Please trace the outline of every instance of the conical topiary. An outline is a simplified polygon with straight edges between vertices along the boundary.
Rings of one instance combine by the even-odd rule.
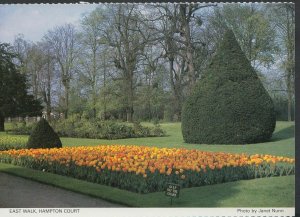
[[[58,148],[62,147],[62,144],[59,137],[54,131],[53,129],[49,124],[43,117],[37,124],[34,128],[31,134],[27,143],[27,148]]]
[[[182,132],[184,140],[188,143],[211,144],[241,144],[263,142],[270,139],[274,130],[276,122],[274,107],[272,100],[263,86],[251,64],[242,51],[231,30],[226,31],[224,38],[206,71],[200,81],[197,83],[193,92],[187,99],[183,106],[182,115]]]

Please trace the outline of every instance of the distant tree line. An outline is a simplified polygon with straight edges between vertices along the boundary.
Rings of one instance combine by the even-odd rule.
[[[19,67],[21,73],[27,76],[30,85],[29,92],[33,95],[34,99],[42,101],[48,116],[54,111],[61,113],[67,118],[72,114],[76,114],[86,118],[117,119],[131,122],[135,120],[157,120],[180,121],[183,102],[189,94],[209,63],[227,26],[232,29],[241,47],[254,68],[259,75],[265,87],[274,101],[278,119],[293,121],[294,89],[295,59],[294,45],[295,41],[295,13],[293,4],[192,4],[123,5],[104,5],[100,6],[90,13],[83,16],[78,28],[71,24],[56,27],[48,31],[39,42],[26,41],[22,35],[16,36],[13,46],[14,51],[17,55],[16,63]]]

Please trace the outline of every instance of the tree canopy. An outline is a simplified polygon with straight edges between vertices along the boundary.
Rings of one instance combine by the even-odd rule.
[[[41,110],[42,108],[41,104],[38,100],[34,99],[33,95],[27,93],[28,86],[26,83],[26,78],[24,74],[20,74],[14,62],[14,59],[16,56],[12,51],[11,47],[8,44],[0,43],[0,131],[4,131],[4,118],[10,116],[16,116],[16,115],[24,117],[27,115],[30,116],[41,114]]]
[[[293,4],[227,4],[195,3],[196,4],[116,5],[100,5],[92,11],[86,13],[80,20],[80,25],[73,25],[68,22],[48,30],[40,41],[33,42],[24,39],[23,35],[18,35],[14,43],[14,51],[19,55],[16,62],[22,74],[26,74],[30,85],[29,90],[36,99],[41,98],[48,118],[53,114],[64,113],[66,118],[70,115],[78,115],[90,119],[117,119],[125,121],[147,121],[151,120],[180,121],[183,103],[197,82],[202,79],[204,72],[215,53],[219,42],[223,37],[226,26],[232,29],[239,44],[273,100],[278,120],[293,120],[295,59],[294,54],[294,9]]]

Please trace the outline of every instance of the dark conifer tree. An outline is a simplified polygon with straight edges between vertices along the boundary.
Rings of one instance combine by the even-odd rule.
[[[268,141],[271,137],[275,127],[276,121],[273,103],[255,71],[241,49],[232,31],[228,30],[225,34],[223,40],[211,62],[203,76],[196,86],[193,92],[186,101],[183,107],[182,114],[182,131],[185,142],[190,143],[221,144],[239,144],[263,142]]]
[[[5,117],[12,116],[20,116],[25,117],[26,115],[31,116],[40,115],[42,108],[40,101],[35,100],[33,96],[28,94],[27,91],[28,87],[26,83],[26,79],[25,75],[19,73],[17,67],[13,61],[16,56],[11,50],[10,46],[7,44],[0,43],[0,131],[4,131],[4,121]]]
[[[49,124],[43,117],[37,124],[34,128],[33,131],[30,136],[27,144],[27,148],[58,148],[62,147],[62,144],[60,139],[58,135],[54,131],[52,127]]]

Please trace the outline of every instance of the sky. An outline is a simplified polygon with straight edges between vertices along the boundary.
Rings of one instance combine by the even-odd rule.
[[[62,25],[66,23],[71,23],[78,27],[80,18],[85,14],[90,12],[95,9],[99,5],[93,4],[33,4],[29,5],[24,4],[20,5],[0,5],[0,42],[13,43],[15,36],[19,34],[19,33],[24,35],[24,39],[35,42],[41,40],[44,34],[49,30],[57,26]]]

